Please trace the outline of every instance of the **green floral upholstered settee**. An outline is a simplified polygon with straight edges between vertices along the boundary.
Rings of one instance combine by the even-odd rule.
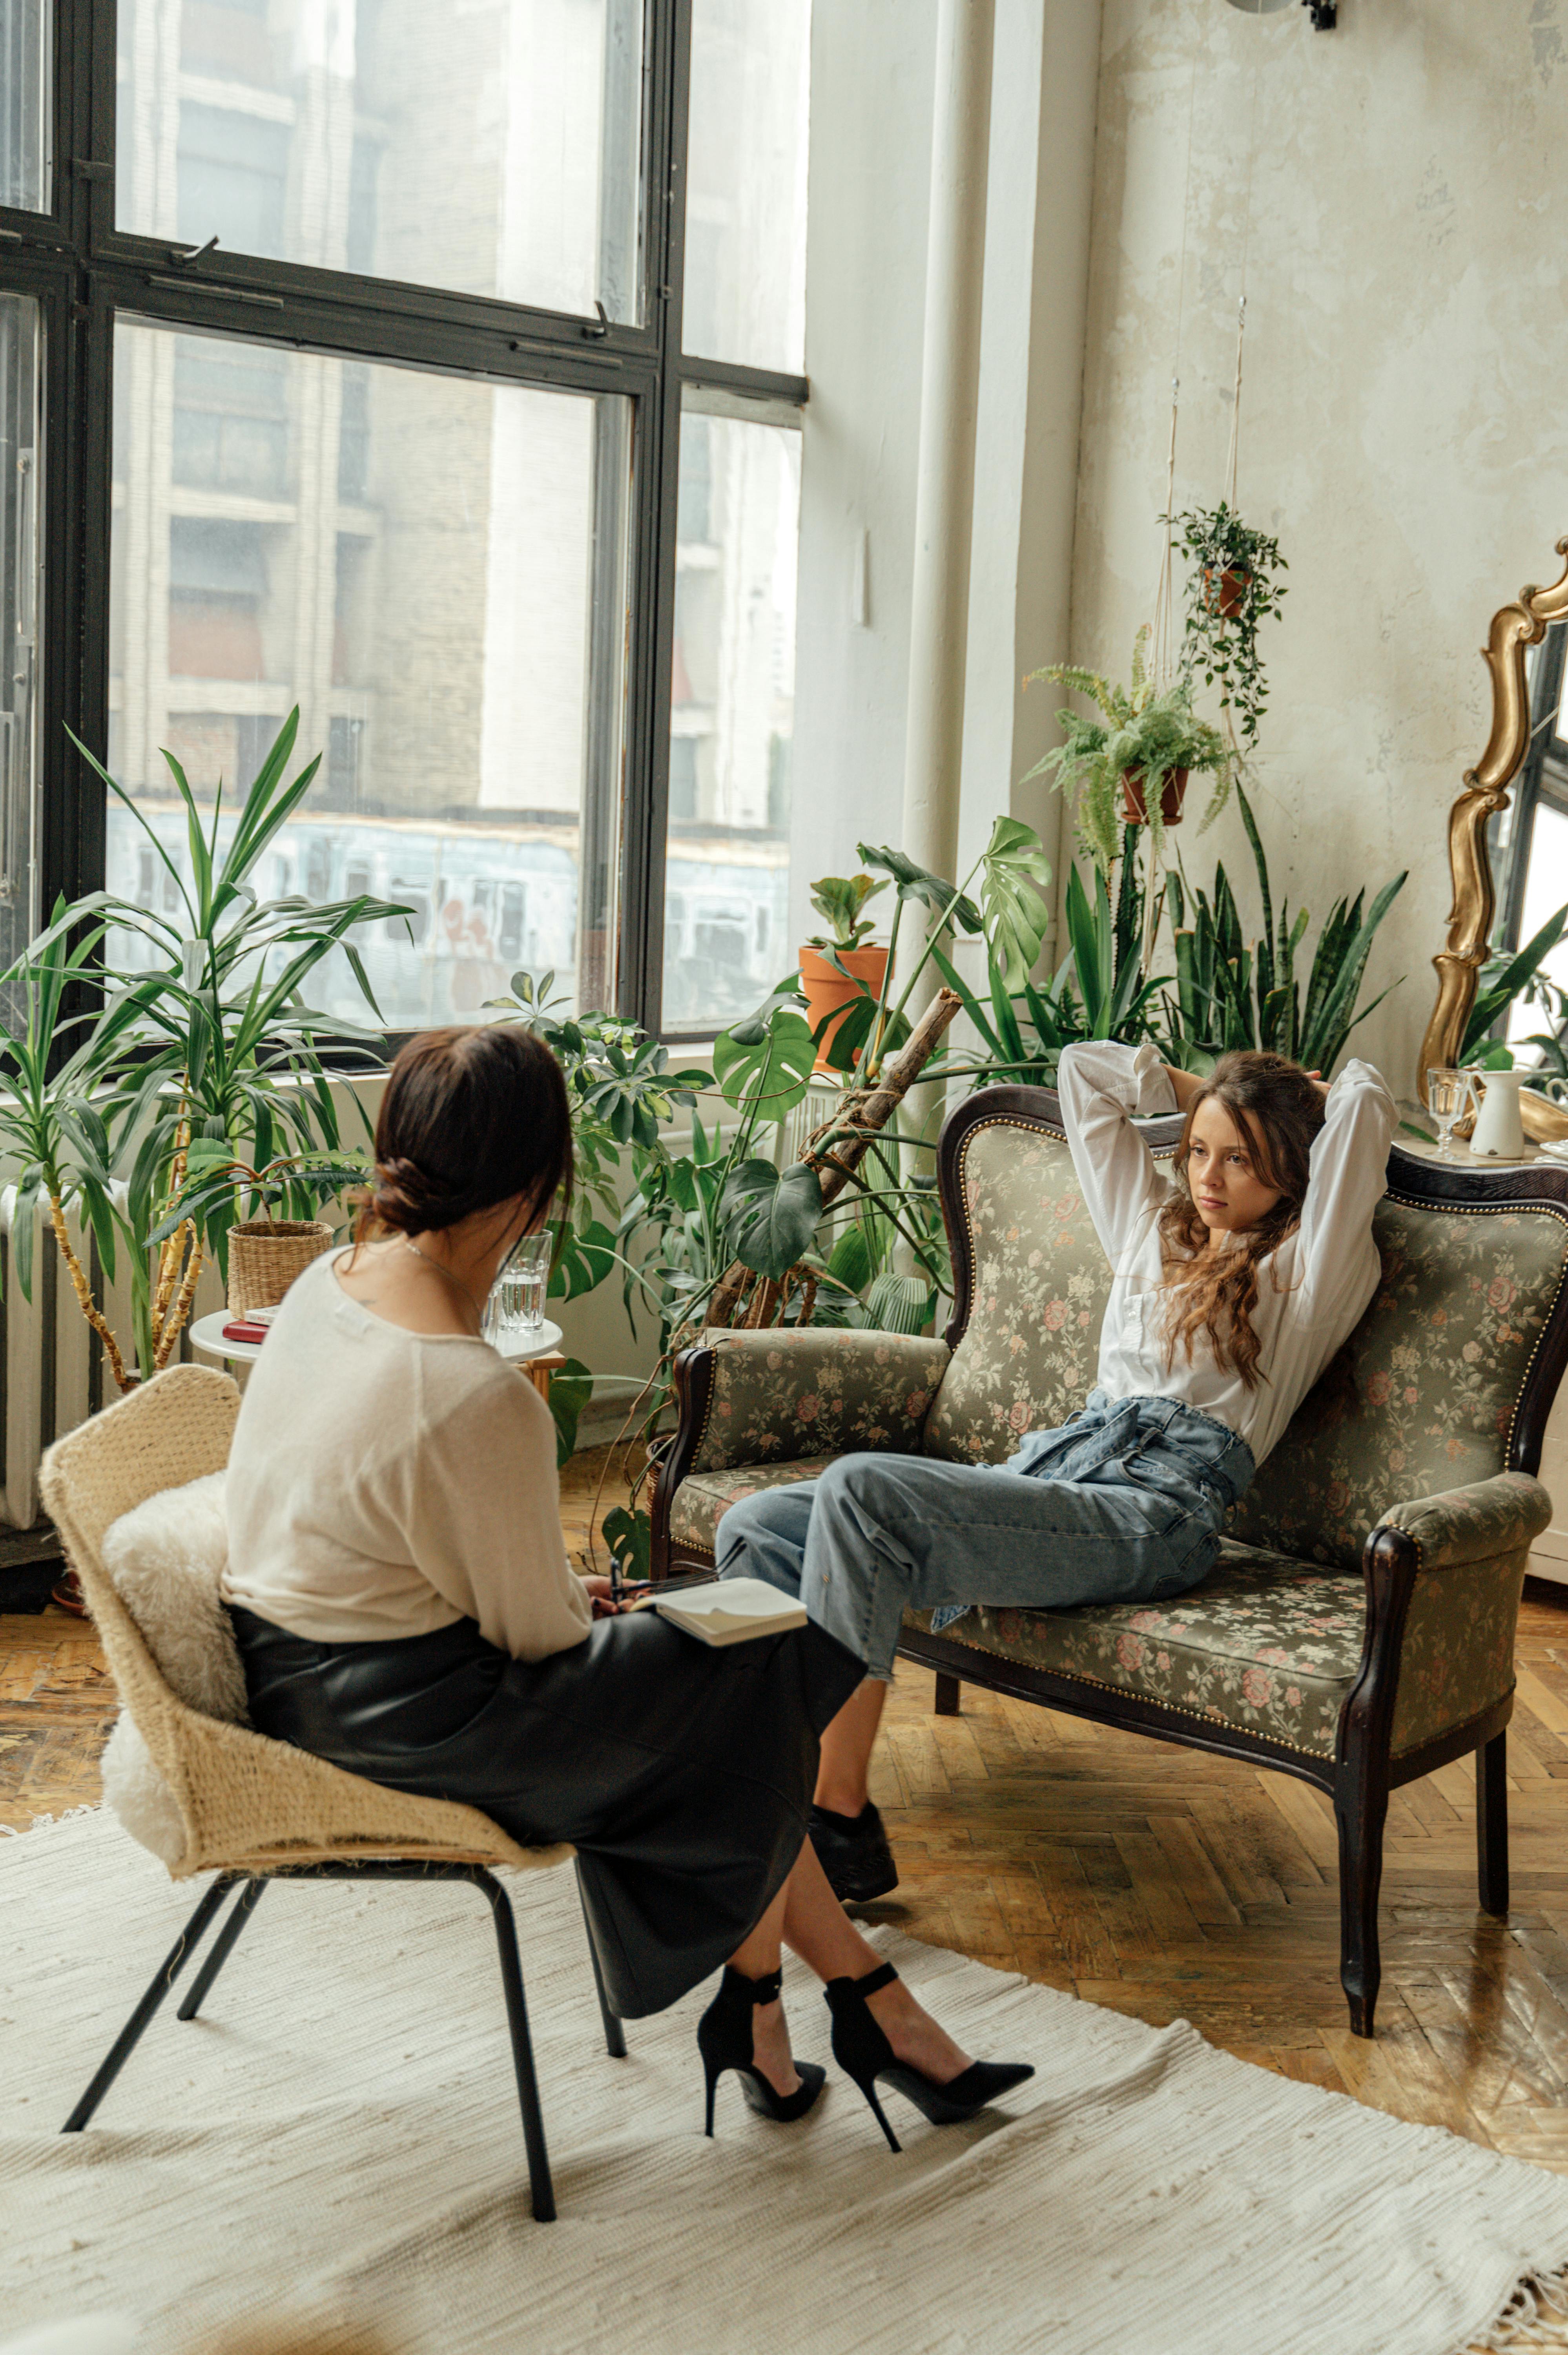
[[[1232,1521],[1215,1568],[1194,1590],[1167,1604],[974,1612],[941,1636],[911,1613],[901,1650],[938,1670],[938,1710],[955,1710],[965,1680],[1153,1735],[1273,1764],[1331,1794],[1340,1831],[1342,1977],[1356,2032],[1371,2035],[1378,1984],[1377,1901],[1388,1791],[1467,1752],[1477,1753],[1481,1903],[1506,1912],[1505,1727],[1512,1707],[1514,1626],[1529,1549],[1550,1513],[1535,1472],[1543,1426],[1568,1351],[1568,1172],[1544,1163],[1479,1177],[1394,1149],[1375,1226],[1384,1270],[1376,1297],[1336,1364],[1303,1405]],[[679,1426],[661,1467],[654,1508],[655,1575],[713,1564],[715,1529],[728,1504],[764,1487],[811,1477],[839,1453],[876,1448],[998,1462],[1029,1428],[1056,1425],[1080,1406],[1092,1384],[1108,1273],[1075,1178],[1052,1092],[1003,1088],[977,1092],[948,1119],[938,1158],[955,1265],[956,1312],[942,1341],[857,1331],[713,1332],[678,1361]],[[1150,1124],[1150,1146],[1169,1152],[1178,1124]]]

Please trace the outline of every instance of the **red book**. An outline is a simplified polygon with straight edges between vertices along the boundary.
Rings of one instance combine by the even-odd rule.
[[[242,1320],[236,1320],[225,1324],[222,1329],[222,1337],[236,1342],[260,1345],[267,1337],[270,1326]]]

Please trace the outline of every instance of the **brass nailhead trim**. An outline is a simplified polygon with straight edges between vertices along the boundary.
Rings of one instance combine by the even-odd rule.
[[[1080,1671],[1062,1668],[1041,1671],[1102,1690],[1121,1699],[1137,1700],[1144,1704],[1189,1717],[1200,1722],[1245,1734],[1249,1731],[1212,1711],[1202,1710],[1112,1684]],[[1008,1653],[997,1652],[945,1629],[939,1640],[955,1640],[987,1657],[1023,1667],[1039,1665]],[[1290,1742],[1279,1734],[1255,1735],[1303,1755],[1333,1760],[1334,1753]]]

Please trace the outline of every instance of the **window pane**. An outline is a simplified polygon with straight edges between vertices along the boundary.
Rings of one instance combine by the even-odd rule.
[[[52,20],[48,0],[0,0],[0,204],[20,209],[49,210],[53,199],[49,131],[49,54]]]
[[[688,355],[797,373],[803,368],[810,0],[694,0],[683,343]]]
[[[42,585],[37,510],[39,481],[39,330],[37,306],[29,298],[0,295],[0,966],[8,966],[26,944],[36,924],[35,818],[37,764],[37,620]]]
[[[121,76],[117,141],[117,214],[121,228],[265,256],[591,314],[597,297],[618,321],[636,317],[641,0],[484,0],[452,15],[419,0],[120,0]]]
[[[800,437],[790,430],[687,413],[682,420],[665,923],[663,1019],[666,1028],[710,1031],[751,1008],[791,962],[787,914]]]
[[[367,929],[360,942],[385,1020],[400,1030],[475,1015],[519,967],[556,970],[563,996],[601,1004],[611,988],[613,814],[619,809],[629,418],[625,401],[492,385],[183,335],[132,321],[116,332],[110,764],[184,869],[187,858],[161,747],[175,754],[199,792],[248,786],[287,710],[299,702],[301,755],[323,754],[316,783],[252,879],[263,896],[334,900],[366,892],[411,907],[410,920]],[[109,810],[109,887],[148,905],[165,880],[133,818],[116,805]],[[365,1007],[344,958],[333,958],[313,1000],[330,1013],[360,1019]]]

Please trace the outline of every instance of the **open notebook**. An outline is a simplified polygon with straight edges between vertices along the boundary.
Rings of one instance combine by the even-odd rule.
[[[741,1578],[685,1590],[662,1600],[656,1593],[651,1599],[652,1607],[674,1624],[712,1646],[723,1646],[784,1632],[807,1624],[808,1614],[803,1605],[762,1580]]]

